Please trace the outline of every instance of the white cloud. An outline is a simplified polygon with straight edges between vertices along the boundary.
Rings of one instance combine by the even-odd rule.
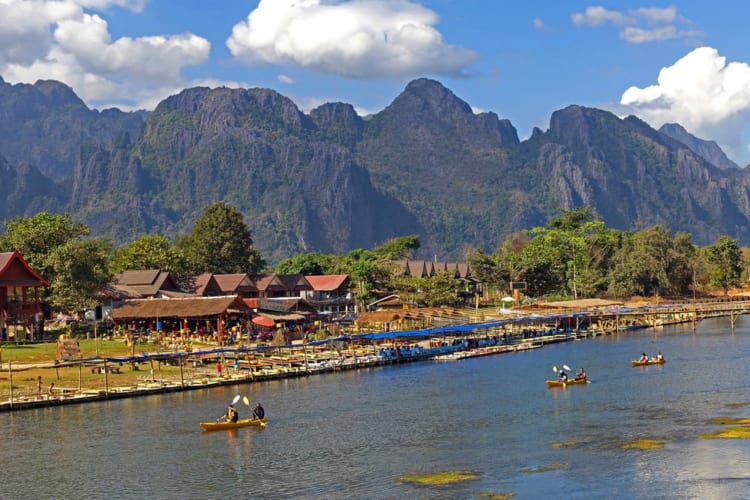
[[[601,6],[589,6],[581,13],[575,13],[571,15],[572,22],[577,26],[584,26],[597,27],[611,24],[621,27],[619,37],[629,43],[637,44],[677,38],[698,39],[704,35],[702,31],[691,29],[680,29],[676,24],[681,23],[689,23],[689,21],[678,15],[677,9],[673,6],[662,8],[643,8],[633,9],[626,12],[614,11]]]
[[[183,88],[186,83],[180,75],[185,66],[200,64],[208,60],[210,43],[205,39],[189,33],[173,35],[158,35],[135,38],[123,37],[112,41],[106,21],[95,14],[87,13],[86,9],[126,8],[138,13],[145,4],[145,0],[0,0],[0,73],[7,82],[33,82],[39,79],[53,79],[61,81],[72,87],[83,100],[94,106],[98,103],[113,105],[126,94],[129,98],[122,108],[140,108],[166,97],[166,93]]]
[[[282,83],[285,84],[293,84],[295,80],[291,77],[283,74],[281,74],[277,76],[277,80]]]
[[[726,62],[726,58],[720,55],[716,49],[709,47],[701,47],[692,51],[668,67],[661,69],[656,84],[644,88],[630,87],[622,95],[621,104],[656,128],[666,123],[678,122],[697,137],[716,140],[729,156],[737,156],[745,147],[740,147],[742,127],[750,117],[750,65],[743,62]]]
[[[543,29],[545,26],[545,24],[543,20],[539,18],[534,18],[533,20],[533,24],[536,29]]]
[[[459,74],[465,66],[476,58],[476,53],[459,46],[447,44],[438,30],[434,26],[439,19],[434,12],[408,0],[353,0],[342,2],[333,2],[329,0],[261,0],[246,20],[235,25],[226,43],[234,57],[251,64],[264,63],[295,64],[315,71],[355,78],[410,76],[426,74]]]

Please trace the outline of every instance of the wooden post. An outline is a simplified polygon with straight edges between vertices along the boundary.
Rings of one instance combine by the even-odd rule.
[[[184,382],[183,369],[183,358],[179,357],[177,359],[179,364],[180,370],[180,379],[181,387],[184,388],[185,386]]]
[[[104,363],[104,368],[105,388],[105,393],[107,396],[109,392],[108,383],[108,368],[107,361],[105,358]]]
[[[13,387],[12,366],[12,361],[8,361],[9,377],[9,384],[10,390],[9,388],[10,407],[12,410],[13,406]]]

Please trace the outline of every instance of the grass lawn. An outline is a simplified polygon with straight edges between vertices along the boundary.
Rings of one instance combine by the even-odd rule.
[[[42,396],[46,395],[51,382],[56,388],[75,389],[100,389],[118,387],[130,387],[152,379],[180,381],[180,365],[171,365],[160,361],[146,362],[134,365],[130,363],[116,364],[108,363],[109,367],[119,369],[119,373],[108,373],[106,379],[104,374],[96,372],[94,365],[58,366],[49,367],[29,366],[35,364],[53,364],[57,354],[57,342],[32,344],[0,344],[0,400],[10,399],[11,377],[9,367],[13,366],[12,377],[13,399],[23,396],[34,398],[37,394],[37,378],[42,376]],[[133,349],[123,340],[81,339],[79,342],[81,358],[98,357],[125,357],[133,354]],[[183,365],[182,378],[187,381],[196,378],[202,378],[216,373],[213,365],[194,367],[190,363]],[[157,347],[150,343],[135,345],[135,355],[146,351],[152,353],[158,352]]]

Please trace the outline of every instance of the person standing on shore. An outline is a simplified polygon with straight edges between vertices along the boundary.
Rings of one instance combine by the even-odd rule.
[[[37,399],[39,399],[41,398],[42,388],[42,384],[43,384],[41,375],[39,375],[37,381]]]
[[[48,390],[48,399],[51,399],[54,395],[55,390],[55,386],[54,382],[52,382],[49,387]]]

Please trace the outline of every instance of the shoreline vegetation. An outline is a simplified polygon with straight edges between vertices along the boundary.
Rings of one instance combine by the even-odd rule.
[[[79,339],[80,359],[69,361],[55,361],[57,342],[0,344],[0,412],[136,396],[256,382],[278,378],[307,376],[319,373],[428,360],[450,361],[479,356],[529,350],[548,344],[679,323],[696,322],[709,317],[730,316],[733,328],[736,317],[750,312],[750,298],[736,297],[734,301],[695,302],[619,307],[615,310],[578,310],[552,316],[535,314],[515,315],[492,315],[487,311],[482,311],[482,321],[459,328],[443,327],[440,334],[432,335],[426,330],[416,337],[389,331],[380,338],[352,341],[339,338],[315,345],[298,343],[289,346],[247,345],[221,347],[209,344],[173,345],[168,350],[148,342],[129,344],[126,336],[116,336],[93,339]],[[574,328],[551,327],[550,317],[580,317],[585,315],[589,322]]]

